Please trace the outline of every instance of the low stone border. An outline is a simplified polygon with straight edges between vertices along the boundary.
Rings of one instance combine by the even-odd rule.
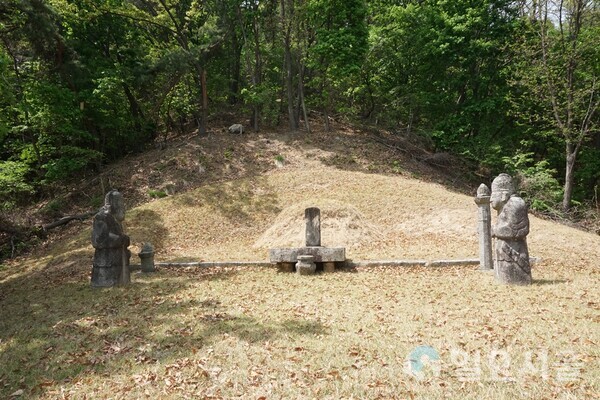
[[[460,259],[456,260],[437,260],[429,262],[428,262],[426,266],[431,267],[447,267],[451,266],[474,265],[479,265],[480,263],[479,259]]]
[[[251,266],[270,267],[274,265],[267,261],[225,261],[217,262],[161,262],[155,263],[156,266],[161,267],[198,267],[202,268],[219,267]]]
[[[457,259],[453,260],[435,260],[431,261],[425,260],[383,260],[361,261],[346,261],[345,266],[350,268],[371,267],[432,267],[436,268],[443,267],[474,265],[479,265],[479,259]],[[254,266],[259,267],[276,267],[276,264],[266,261],[221,261],[217,262],[159,262],[154,265],[158,267],[197,267],[201,268],[220,267]],[[141,265],[137,264],[131,264],[129,270],[141,270]],[[542,258],[536,257],[530,257],[531,264],[540,262]]]
[[[411,267],[426,266],[428,262],[427,260],[375,260],[371,261],[347,261],[345,266],[352,268],[380,266],[385,267]]]

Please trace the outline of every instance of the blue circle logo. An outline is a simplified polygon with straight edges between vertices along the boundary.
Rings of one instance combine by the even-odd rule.
[[[431,370],[434,376],[438,377],[441,371],[440,362],[440,357],[437,351],[432,346],[422,345],[413,349],[406,360],[406,372],[418,379],[422,379],[425,377],[425,373],[428,368]]]

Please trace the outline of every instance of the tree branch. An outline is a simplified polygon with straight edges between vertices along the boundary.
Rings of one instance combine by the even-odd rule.
[[[93,210],[82,214],[67,216],[60,219],[51,223],[44,225],[41,227],[43,231],[47,231],[66,224],[74,220],[82,221],[96,214]]]

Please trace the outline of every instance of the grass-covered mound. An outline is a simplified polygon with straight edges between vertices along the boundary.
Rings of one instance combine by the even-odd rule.
[[[0,269],[0,398],[18,397],[31,399],[80,398],[166,399],[179,398],[488,398],[592,398],[599,393],[600,295],[600,237],[531,216],[530,254],[541,259],[533,268],[534,284],[528,288],[495,285],[492,275],[467,267],[393,269],[375,268],[304,277],[259,268],[189,269],[161,269],[153,275],[134,275],[131,287],[96,290],[89,288],[92,250],[89,240],[92,224],[75,222],[63,238],[49,242],[29,257],[13,261]],[[381,173],[332,163],[333,156],[313,147],[268,140],[255,142],[255,146],[275,146],[286,162],[282,169],[271,163],[265,169],[208,182],[195,189],[145,203],[128,211],[126,222],[135,253],[142,241],[151,241],[157,249],[156,261],[266,260],[269,246],[300,244],[304,206],[322,206],[323,245],[347,247],[347,256],[355,260],[477,258],[476,209],[473,198],[403,173]],[[404,372],[409,354],[420,345],[430,345],[440,356],[439,373],[427,369],[420,380]]]

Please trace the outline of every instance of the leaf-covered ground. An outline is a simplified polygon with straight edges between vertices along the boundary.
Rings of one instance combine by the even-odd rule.
[[[64,238],[44,244],[35,254],[0,266],[0,398],[55,399],[91,399],[260,398],[271,399],[340,398],[593,399],[600,393],[600,269],[600,236],[531,217],[530,253],[541,259],[533,268],[534,285],[527,287],[498,286],[491,275],[470,267],[420,268],[372,268],[303,277],[269,268],[163,269],[152,275],[133,274],[131,287],[93,290],[88,286],[93,250],[89,244],[90,222],[72,224]],[[347,256],[353,260],[471,258],[477,257],[476,208],[472,198],[404,172],[353,167],[367,163],[356,153],[348,153],[353,162],[339,162],[340,153],[297,143],[249,137],[242,144],[258,154],[281,154],[286,164],[278,169],[271,158],[263,170],[208,182],[197,189],[145,203],[128,211],[126,222],[135,251],[144,240],[156,245],[158,261],[266,260],[269,246],[297,245],[302,239],[302,209],[307,206],[322,207],[323,244],[347,247]],[[424,346],[440,358],[414,376],[417,360],[409,361]],[[246,164],[240,161],[230,168],[242,169]]]

